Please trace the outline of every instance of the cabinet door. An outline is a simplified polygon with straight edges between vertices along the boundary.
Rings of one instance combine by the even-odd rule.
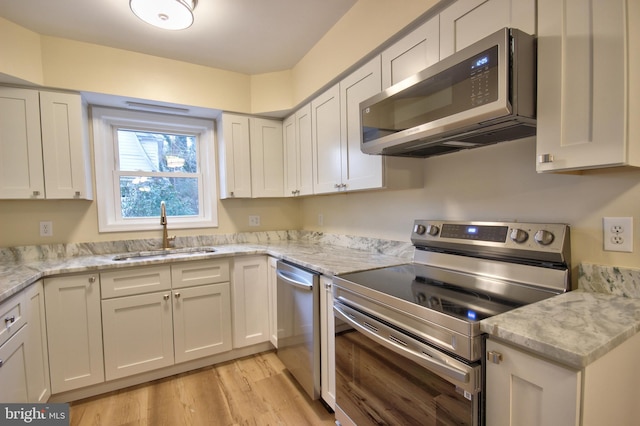
[[[27,373],[26,340],[26,335],[28,332],[28,325],[25,325],[0,347],[0,401],[3,403],[24,403],[29,402]]]
[[[536,0],[458,0],[440,13],[440,60],[505,27],[517,28],[531,35],[536,35]]]
[[[283,132],[285,148],[285,196],[291,196],[308,195],[313,193],[313,157],[312,153],[313,149],[312,137],[311,104],[307,104],[285,120],[283,124],[284,128]]]
[[[581,373],[558,365],[489,339],[487,343],[486,384],[486,425],[497,426],[579,425]]]
[[[269,333],[271,342],[277,349],[278,345],[277,312],[277,263],[278,259],[273,257],[268,257],[268,287],[269,309]]]
[[[313,188],[315,194],[335,192],[342,190],[341,172],[341,164],[340,107],[340,95],[339,86],[337,84],[312,101],[311,105],[312,119],[313,165]]]
[[[42,135],[42,149],[44,161],[44,174],[46,198],[51,199],[93,199],[92,188],[87,126],[88,126],[88,117],[80,95],[75,94],[52,92],[40,92],[40,100]]]
[[[360,147],[361,141],[360,112],[359,104],[364,100],[380,92],[381,88],[381,60],[379,55],[340,82],[341,124],[341,130],[340,134],[342,139],[341,147],[342,173],[341,181],[346,190],[356,190],[378,188],[383,187],[383,156],[363,154]]]
[[[44,280],[46,314],[47,318],[48,347],[52,394],[104,382],[104,375],[101,310],[99,281],[95,275],[79,275],[65,277],[49,278]]]
[[[335,375],[335,321],[333,311],[332,281],[330,277],[322,276],[320,280],[320,297],[321,357],[321,395],[323,400],[333,409],[335,409],[335,394],[336,390]]]
[[[413,75],[439,61],[439,16],[436,16],[425,23],[383,51],[381,55],[382,67],[382,90],[386,89],[395,84]]]
[[[40,281],[32,285],[25,291],[25,302],[27,306],[28,317],[27,322],[29,326],[27,330],[26,349],[26,357],[29,401],[36,403],[43,403],[47,402],[51,394],[50,383],[49,360],[47,345],[47,334],[45,316],[44,293],[42,282]]]
[[[9,199],[44,199],[45,194],[41,138],[39,96],[37,91],[32,90],[0,87],[0,152],[0,198]]]
[[[269,341],[269,319],[267,273],[267,262],[265,256],[249,256],[234,259],[232,292],[234,327],[234,348],[238,348]]]
[[[248,117],[229,114],[223,114],[219,123],[219,133],[218,142],[220,158],[220,184],[221,198],[248,198],[252,196],[251,187],[251,169],[250,154],[249,121]]]
[[[283,122],[283,135],[284,157],[284,196],[296,196],[299,186],[300,165],[299,156],[299,148],[296,136],[296,126],[295,113],[285,119]]]
[[[174,361],[173,342],[172,306],[170,291],[138,295],[102,300],[102,312],[104,343],[104,356],[105,372],[107,380],[117,379],[139,373],[173,365]]]
[[[229,283],[223,283],[173,290],[173,321],[175,353],[175,363],[183,362],[232,350],[231,315],[231,301]]]
[[[627,21],[625,1],[589,1],[542,0],[538,2],[539,15],[538,65],[537,152],[537,168],[538,172],[604,167],[625,164],[628,147],[625,134],[628,117],[625,104],[627,98],[625,50],[626,46]]]
[[[250,120],[251,129],[250,133],[251,163],[252,197],[282,197],[284,194],[284,168],[283,135],[282,122],[277,120],[270,120],[252,117]]]
[[[311,104],[307,104],[295,113],[297,139],[299,156],[299,190],[298,195],[308,195],[313,194],[313,152],[312,129],[312,123]]]

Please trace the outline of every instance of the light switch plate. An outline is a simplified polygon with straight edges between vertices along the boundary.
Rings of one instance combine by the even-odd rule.
[[[249,226],[260,226],[260,216],[256,215],[250,215],[249,218]]]

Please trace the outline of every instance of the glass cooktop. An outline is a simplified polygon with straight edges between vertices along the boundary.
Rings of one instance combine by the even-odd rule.
[[[383,294],[389,296],[461,319],[474,322],[508,311],[517,307],[547,298],[553,295],[546,292],[519,285],[512,282],[436,268],[414,263],[342,275],[340,278]]]

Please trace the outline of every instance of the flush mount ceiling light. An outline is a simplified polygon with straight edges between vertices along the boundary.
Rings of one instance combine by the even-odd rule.
[[[163,29],[174,30],[179,30],[187,28],[191,26],[193,22],[193,12],[198,0],[130,0],[130,8],[137,17],[150,24]]]

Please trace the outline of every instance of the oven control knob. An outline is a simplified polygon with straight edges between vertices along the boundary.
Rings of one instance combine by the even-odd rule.
[[[515,242],[518,243],[523,243],[527,240],[529,236],[527,232],[521,229],[515,228],[511,231],[510,235],[510,239]]]
[[[417,235],[422,235],[426,232],[426,228],[424,225],[420,224],[416,224],[414,227],[414,233],[419,234]]]
[[[534,236],[534,240],[538,243],[545,246],[551,244],[554,240],[554,234],[546,230],[538,230]]]
[[[438,226],[434,225],[427,225],[426,231],[427,233],[428,234],[432,236],[437,236],[440,230],[439,230]]]

